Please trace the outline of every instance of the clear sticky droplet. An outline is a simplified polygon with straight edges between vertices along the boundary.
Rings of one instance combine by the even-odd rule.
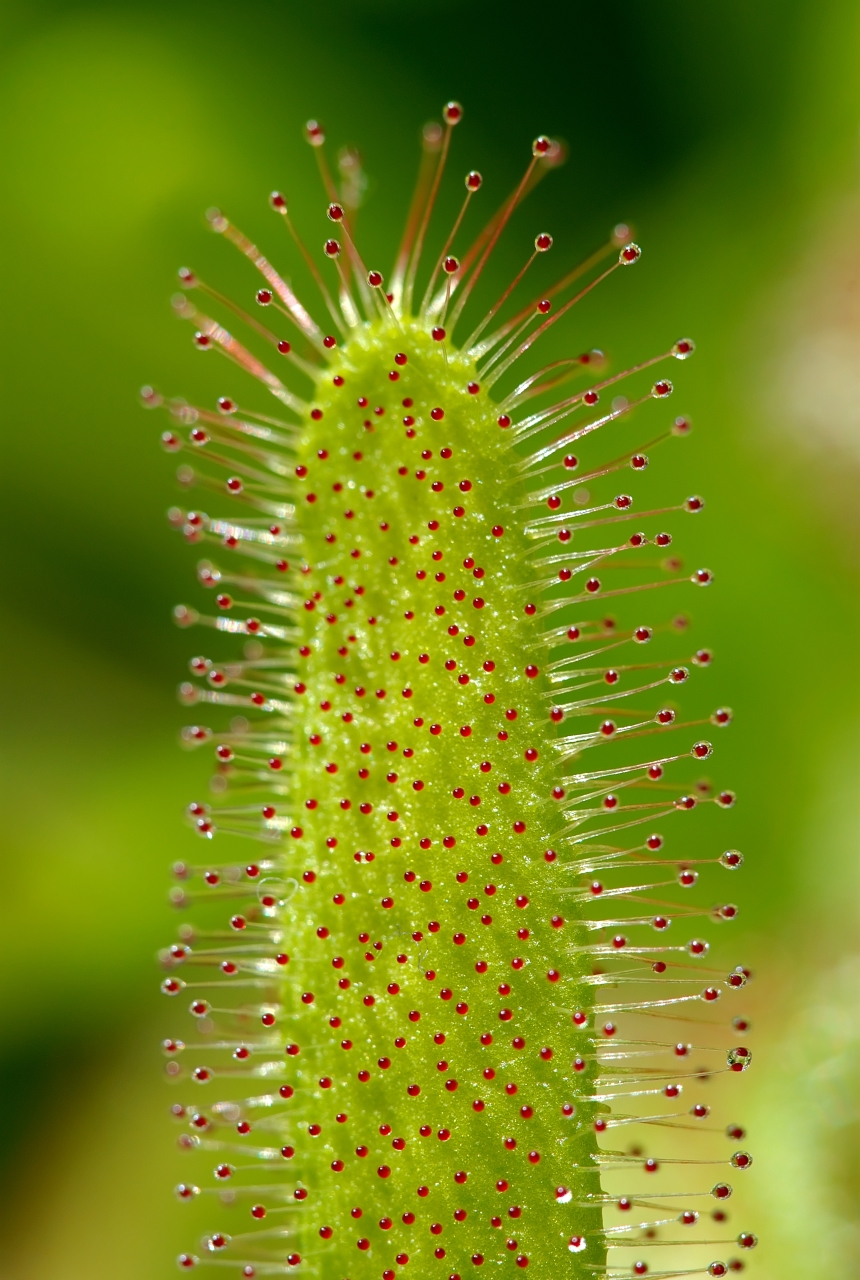
[[[324,145],[326,135],[323,127],[317,120],[309,119],[305,126],[305,136],[308,143],[314,147],[320,147]]]

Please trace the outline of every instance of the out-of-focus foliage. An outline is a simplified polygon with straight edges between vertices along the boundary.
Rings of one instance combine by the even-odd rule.
[[[738,956],[755,965],[756,1069],[738,1091],[757,1161],[746,1190],[746,1218],[763,1236],[755,1273],[849,1276],[856,1256],[858,1165],[856,560],[857,388],[858,13],[849,0],[618,4],[339,0],[325,6],[280,2],[79,4],[42,1],[0,12],[0,136],[5,575],[3,717],[4,910],[2,931],[3,1271],[12,1280],[158,1280],[171,1274],[185,1228],[168,1190],[178,1178],[157,1043],[170,1021],[158,1002],[153,953],[175,926],[164,897],[171,860],[201,855],[181,821],[182,803],[205,788],[206,761],[176,755],[174,685],[182,677],[189,641],[170,627],[169,607],[193,592],[190,561],[161,514],[174,497],[171,466],[156,447],[159,423],[136,406],[135,389],[150,379],[169,392],[212,394],[168,299],[183,261],[244,299],[255,286],[243,264],[203,227],[202,210],[216,203],[302,279],[265,196],[281,186],[311,242],[325,236],[322,199],[300,126],[310,114],[326,119],[334,146],[358,143],[372,181],[359,229],[373,261],[388,262],[409,194],[419,126],[454,95],[468,111],[454,142],[453,171],[483,170],[490,204],[515,182],[532,135],[545,130],[569,143],[569,164],[541,187],[500,251],[494,281],[507,277],[537,228],[554,232],[555,269],[592,248],[621,217],[632,221],[646,252],[635,279],[588,302],[565,332],[572,349],[598,344],[620,363],[690,333],[700,345],[676,399],[697,425],[691,441],[659,464],[709,500],[683,551],[718,572],[714,590],[696,600],[697,635],[719,655],[707,678],[738,715],[714,762],[721,783],[737,785],[742,799],[721,830],[748,855],[739,883]],[[440,224],[460,197],[452,182]]]

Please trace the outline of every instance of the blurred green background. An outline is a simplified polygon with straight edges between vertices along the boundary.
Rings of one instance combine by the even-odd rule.
[[[0,10],[0,227],[5,556],[3,717],[2,1122],[0,1270],[8,1280],[162,1280],[188,1236],[170,1187],[179,1177],[158,1046],[173,1011],[162,1008],[153,956],[175,926],[164,895],[171,860],[199,855],[180,809],[204,784],[207,762],[177,754],[175,689],[190,648],[168,621],[171,605],[191,594],[191,563],[162,518],[175,496],[171,466],[156,446],[162,422],[140,412],[134,393],[147,380],[171,392],[214,394],[167,303],[182,262],[243,297],[254,284],[234,255],[204,228],[202,210],[217,203],[280,262],[292,260],[264,200],[273,186],[287,190],[308,235],[322,235],[313,159],[300,134],[308,115],[325,119],[333,145],[360,144],[372,182],[361,223],[369,260],[389,262],[414,171],[418,128],[454,95],[467,107],[454,147],[454,173],[480,167],[494,200],[516,181],[531,137],[543,130],[569,142],[570,162],[542,185],[496,262],[496,283],[518,264],[536,225],[556,234],[555,268],[573,263],[623,217],[647,251],[634,279],[588,304],[568,331],[570,342],[637,357],[689,332],[700,352],[677,376],[677,405],[697,426],[675,471],[710,504],[690,543],[719,576],[707,599],[696,595],[697,632],[719,655],[710,687],[738,713],[730,738],[720,739],[719,776],[742,794],[724,829],[746,854],[736,946],[758,973],[746,1005],[755,1018],[756,1071],[744,1078],[742,1112],[757,1161],[745,1188],[747,1219],[763,1237],[751,1274],[854,1277],[860,1244],[860,879],[858,875],[857,484],[860,467],[859,10],[855,0],[702,0],[696,5],[568,0],[351,0],[82,4],[32,0]]]

